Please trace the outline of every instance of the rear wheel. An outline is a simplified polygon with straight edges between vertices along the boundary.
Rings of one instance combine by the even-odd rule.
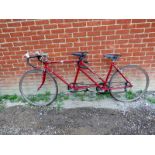
[[[56,98],[58,93],[58,89],[56,80],[54,78],[50,73],[46,72],[46,77],[44,84],[41,86],[42,81],[43,73],[45,73],[43,70],[39,70],[35,69],[37,70],[32,70],[28,71],[22,76],[20,81],[19,84],[19,89],[22,96],[26,101],[32,105],[39,106],[45,106],[51,104]],[[38,90],[39,86],[41,88]]]
[[[124,67],[123,67],[120,69],[121,73],[125,76],[132,85],[132,87],[129,87],[130,84],[124,79],[118,71],[114,72],[114,73],[111,78],[109,84],[110,82],[110,92],[112,96],[113,97],[117,100],[121,101],[126,102],[126,101],[131,102],[136,100],[143,96],[146,91],[147,91],[149,84],[149,77],[146,71],[140,67],[136,65],[128,65]]]

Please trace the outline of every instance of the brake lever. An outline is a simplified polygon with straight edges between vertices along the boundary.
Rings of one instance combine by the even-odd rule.
[[[24,56],[25,57],[28,59],[29,57],[30,59],[30,55],[28,51]]]
[[[39,56],[40,55],[41,57],[41,53],[38,51],[36,51],[35,54]]]
[[[34,68],[38,68],[30,63],[30,59],[28,57],[27,59],[27,64],[32,67]]]

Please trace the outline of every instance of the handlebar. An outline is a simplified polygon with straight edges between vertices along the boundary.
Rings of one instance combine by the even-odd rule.
[[[31,55],[28,51],[24,56],[26,57],[26,61],[28,65],[34,68],[37,68],[37,66],[34,66],[34,65],[30,63],[30,59],[32,59],[37,58],[39,62],[40,61],[42,63],[43,63],[48,61],[47,56],[48,58],[48,53],[43,53],[42,51],[42,53],[38,51],[36,52],[32,54]],[[85,67],[80,65],[80,63],[82,60],[83,62],[88,64],[88,61],[83,59],[87,58],[86,57],[87,53],[84,53],[79,59],[78,64],[78,66],[79,64],[81,68],[85,68]]]
[[[33,53],[35,54],[30,54],[28,51],[25,55],[26,59],[28,65],[34,68],[36,68],[36,66],[34,66],[34,65],[30,63],[30,59],[37,58],[38,60],[38,61],[42,62],[42,63],[47,61],[48,54],[46,53],[41,53],[37,51],[38,52]]]

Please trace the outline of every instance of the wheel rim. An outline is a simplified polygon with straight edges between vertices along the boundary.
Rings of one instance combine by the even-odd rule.
[[[143,95],[146,91],[148,87],[149,81],[148,75],[147,75],[146,71],[139,67],[139,66],[134,65],[130,65],[122,68],[121,71],[133,86],[132,87],[128,87],[130,86],[130,83],[129,83],[123,78],[122,77],[118,72],[115,72],[112,76],[111,80],[110,81],[110,91],[112,96],[116,99],[123,102],[127,101],[129,102],[134,101],[138,99],[143,96]],[[124,87],[127,86],[127,88]]]
[[[22,78],[20,82],[20,91],[24,99],[29,103],[36,106],[43,106],[51,104],[55,99],[57,94],[57,85],[55,80],[51,75],[47,73],[46,75],[46,79],[44,84],[38,91],[38,89],[42,82],[42,77],[43,71],[41,70],[33,70],[25,73],[25,74]]]

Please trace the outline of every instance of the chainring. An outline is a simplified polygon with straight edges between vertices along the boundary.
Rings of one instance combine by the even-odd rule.
[[[96,90],[98,94],[103,94],[108,92],[108,90],[104,90],[99,88],[100,87],[96,87]],[[100,83],[98,84],[102,86],[105,84],[102,82]],[[107,86],[109,89],[109,84]]]

